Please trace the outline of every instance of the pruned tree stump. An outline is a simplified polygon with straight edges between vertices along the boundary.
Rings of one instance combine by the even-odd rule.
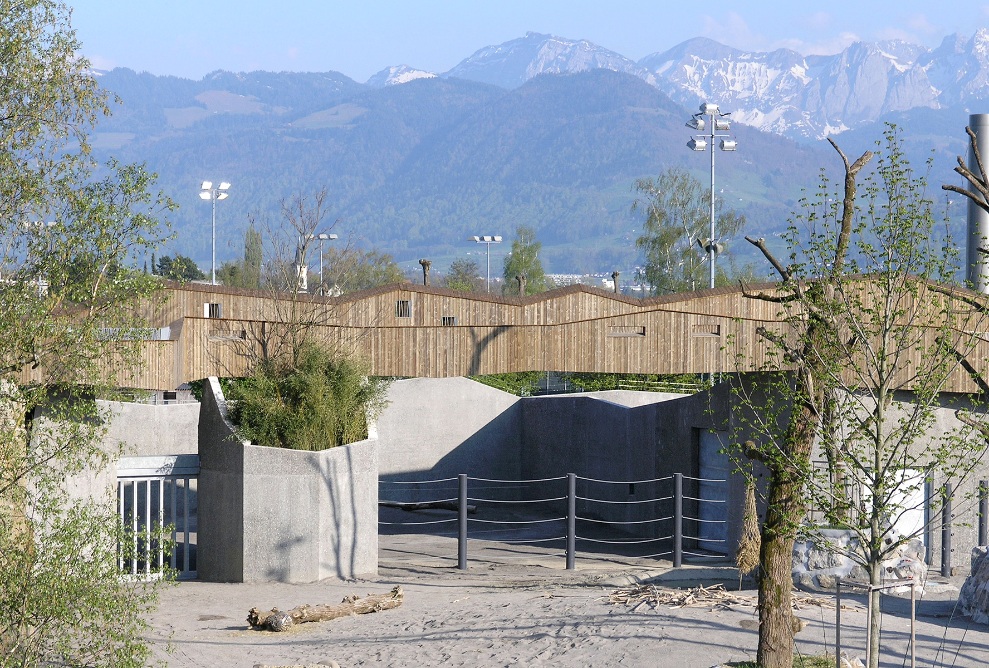
[[[295,625],[303,623],[328,621],[343,617],[372,613],[399,607],[403,600],[404,594],[400,584],[385,594],[369,595],[363,598],[353,595],[345,597],[340,605],[319,605],[313,606],[306,604],[284,612],[274,608],[264,613],[255,607],[249,611],[247,620],[252,629],[279,632],[286,631]]]

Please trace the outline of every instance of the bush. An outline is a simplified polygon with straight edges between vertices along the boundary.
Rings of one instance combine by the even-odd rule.
[[[366,376],[366,366],[351,358],[333,353],[313,343],[306,343],[301,350],[295,367],[280,366],[273,362],[261,363],[251,376],[232,383],[228,399],[232,399],[230,414],[241,436],[259,445],[317,451],[367,438],[367,423],[377,415],[384,406],[388,380]]]

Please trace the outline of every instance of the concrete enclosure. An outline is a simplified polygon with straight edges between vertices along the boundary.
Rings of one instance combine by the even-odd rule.
[[[252,582],[274,581],[300,583],[316,581],[330,577],[347,578],[377,573],[377,444],[373,439],[314,453],[249,445],[236,437],[227,418],[225,401],[217,380],[210,378],[204,392],[199,428],[200,467],[199,488],[199,578],[208,581]]]

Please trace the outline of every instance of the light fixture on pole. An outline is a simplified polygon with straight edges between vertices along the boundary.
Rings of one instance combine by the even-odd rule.
[[[323,246],[323,242],[327,240],[334,240],[338,238],[338,235],[334,234],[319,233],[317,237],[320,243],[319,272],[319,283],[320,281],[319,294],[322,295],[325,293],[325,287],[323,273],[323,257],[324,251]]]
[[[484,236],[473,236],[468,238],[468,241],[472,241],[485,244],[487,249],[487,262],[486,285],[486,292],[490,293],[490,247],[492,243],[501,243],[503,237],[499,236],[494,236],[486,235]]]
[[[699,132],[686,144],[692,151],[706,151],[710,142],[710,237],[706,239],[697,239],[698,243],[707,252],[709,260],[709,288],[715,288],[715,262],[717,254],[723,251],[723,245],[716,242],[715,215],[715,140],[720,138],[719,147],[721,151],[736,151],[737,142],[726,134],[717,134],[721,132],[726,132],[731,128],[727,117],[731,114],[721,112],[717,104],[702,103],[698,112],[685,125]]]
[[[216,201],[225,199],[230,195],[226,191],[230,188],[231,184],[227,182],[221,182],[217,188],[213,188],[213,183],[210,181],[203,181],[201,187],[200,198],[204,200],[211,200],[212,208],[212,232],[211,236],[212,240],[211,263],[211,283],[215,285],[216,281],[215,271],[216,267],[216,228],[215,224],[216,218],[216,209],[215,205]]]

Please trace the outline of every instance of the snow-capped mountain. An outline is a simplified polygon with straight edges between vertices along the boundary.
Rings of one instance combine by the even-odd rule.
[[[434,73],[413,68],[406,65],[399,65],[386,68],[377,73],[368,79],[366,85],[376,88],[380,88],[386,86],[407,83],[414,80],[428,78],[434,78],[438,75]]]
[[[585,40],[571,40],[549,35],[529,32],[524,37],[495,46],[490,46],[479,50],[443,75],[488,83],[509,89],[516,88],[537,75],[549,73],[555,74],[576,72],[594,69],[605,69],[633,74],[652,83],[651,75],[633,61],[617,53],[605,49]]]
[[[986,99],[989,95],[989,30],[980,29],[969,39],[953,35],[934,50],[901,41],[854,43],[838,54],[827,56],[805,56],[793,51],[747,52],[704,38],[691,39],[663,52],[648,55],[637,62],[588,42],[529,32],[525,37],[479,50],[443,76],[464,78],[514,88],[543,73],[566,73],[602,68],[629,73],[640,77],[690,108],[704,101],[715,101],[738,122],[796,138],[819,138],[872,122],[887,114],[918,108],[940,108]]]

